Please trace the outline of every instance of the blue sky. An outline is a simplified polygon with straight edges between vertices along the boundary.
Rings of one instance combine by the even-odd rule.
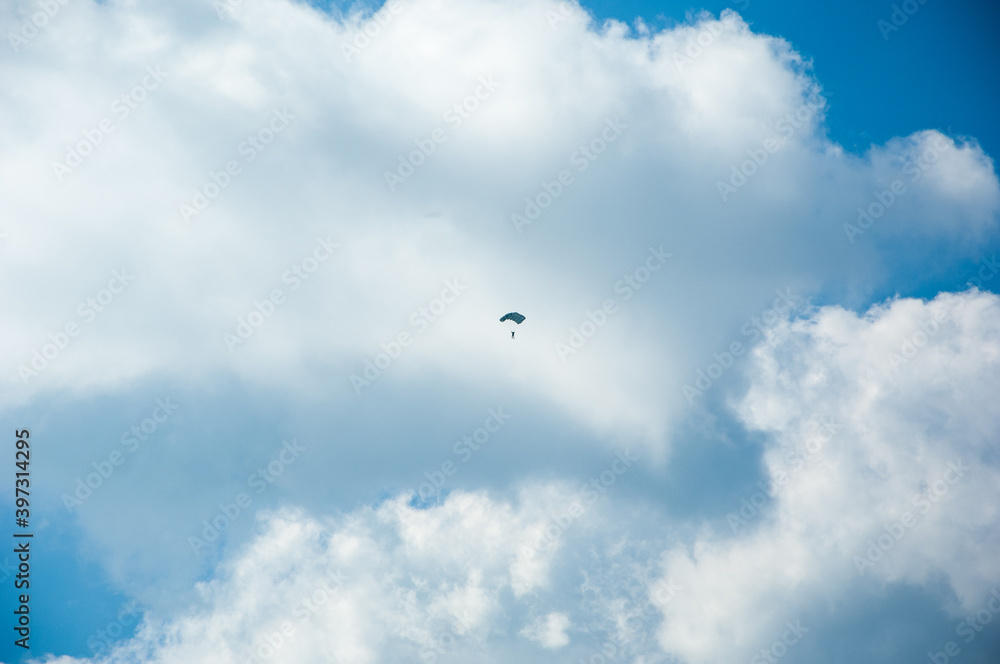
[[[949,3],[926,2],[896,30],[880,26],[879,21],[891,22],[894,3],[846,2],[825,5],[751,0],[744,2],[691,4],[660,2],[583,2],[598,20],[614,19],[633,23],[638,16],[652,27],[667,27],[683,21],[691,14],[704,10],[717,15],[726,8],[736,9],[755,31],[783,37],[812,64],[813,71],[830,103],[823,125],[830,138],[857,155],[896,136],[932,127],[950,135],[972,137],[992,156],[1000,150],[1000,136],[994,117],[1000,102],[1000,92],[991,82],[991,73],[982,63],[1000,60],[1000,44],[993,36],[1000,19],[1000,10],[994,4],[969,1]],[[912,272],[913,282],[880,288],[873,301],[896,294],[929,298],[941,290],[961,289],[973,263],[960,263],[944,274],[929,277],[920,266]],[[984,253],[997,250],[994,243]]]
[[[899,135],[928,128],[975,137],[989,154],[995,154],[998,140],[996,123],[991,122],[991,109],[997,107],[997,89],[989,84],[989,72],[981,64],[996,60],[1000,51],[992,32],[998,21],[997,7],[988,3],[965,1],[950,3],[925,2],[897,31],[881,32],[878,21],[891,19],[893,3],[862,2],[858,1],[824,5],[749,0],[744,3],[647,3],[593,2],[584,4],[598,17],[631,21],[638,15],[651,24],[666,26],[683,19],[686,12],[704,10],[717,14],[728,7],[737,9],[754,30],[786,38],[805,57],[811,59],[816,75],[832,103],[825,124],[832,138],[854,152],[862,152],[872,143],[880,143]]]
[[[290,1],[186,2],[61,4],[30,28],[37,5],[18,1],[0,10],[9,44],[0,59],[0,178],[4,325],[0,409],[9,428],[32,430],[32,651],[2,641],[0,661],[15,662],[474,661],[580,662],[604,654],[634,662],[922,662],[950,649],[949,661],[989,664],[1000,650],[999,499],[1000,329],[996,91],[997,8],[928,0],[885,40],[877,22],[891,19],[893,3],[591,3],[398,0],[372,10],[323,11]],[[514,309],[527,315],[514,340],[497,318]],[[14,611],[11,576],[3,566],[4,612]],[[12,516],[11,488],[0,504]],[[859,228],[859,208],[875,218]]]

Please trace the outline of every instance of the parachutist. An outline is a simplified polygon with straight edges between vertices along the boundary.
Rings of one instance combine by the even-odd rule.
[[[513,320],[519,326],[526,318],[521,314],[516,312],[512,312],[507,314],[500,318],[500,322],[504,322],[508,320]],[[512,329],[511,333],[512,341],[514,338],[514,332]]]

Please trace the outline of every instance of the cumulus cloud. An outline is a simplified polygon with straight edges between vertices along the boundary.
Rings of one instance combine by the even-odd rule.
[[[939,598],[956,615],[980,608],[1000,578],[1000,566],[988,552],[997,548],[1000,469],[995,455],[1000,419],[994,388],[1000,378],[1000,297],[973,290],[956,294],[944,293],[929,301],[895,299],[859,315],[835,306],[776,326],[754,353],[751,388],[737,406],[745,424],[768,435],[763,457],[766,481],[732,508],[726,527],[664,553],[664,571],[689,590],[665,607],[660,642],[664,649],[690,662],[710,662],[746,656],[782,637],[786,621],[799,619],[819,596],[842,603],[850,590],[863,596],[872,585],[906,584],[925,585],[944,577],[954,598]]]
[[[263,514],[258,537],[215,569],[212,580],[197,584],[198,602],[181,615],[163,616],[148,612],[135,638],[121,644],[100,662],[125,661],[195,662],[298,661],[327,657],[338,661],[367,662],[396,660],[449,661],[501,647],[510,629],[508,611],[539,606],[540,593],[551,582],[549,568],[561,544],[538,547],[539,534],[553,512],[573,496],[553,486],[525,490],[516,504],[495,501],[483,494],[453,493],[441,505],[422,510],[407,505],[407,495],[333,519],[320,519],[295,508]],[[549,650],[567,645],[568,615],[553,611],[522,630],[523,635]],[[65,657],[53,661],[83,661]]]
[[[897,298],[860,315],[833,306],[776,325],[753,354],[750,388],[736,406],[745,425],[766,434],[763,484],[733,507],[720,524],[690,528],[620,492],[573,519],[571,506],[584,500],[582,490],[550,483],[524,487],[513,502],[479,493],[454,492],[427,509],[414,509],[407,494],[330,519],[291,509],[266,514],[254,539],[226,558],[208,581],[198,584],[198,604],[175,615],[147,614],[138,635],[102,661],[295,661],[325,656],[356,663],[418,658],[424,661],[517,657],[525,661],[549,661],[547,651],[566,649],[571,657],[672,656],[692,664],[746,659],[763,648],[780,656],[818,628],[805,617],[820,604],[850,605],[877,587],[905,583],[931,587],[935,579],[946,578],[951,595],[936,600],[955,615],[979,608],[1000,580],[1000,567],[988,553],[996,549],[1000,471],[994,452],[1000,415],[992,392],[1000,371],[1000,297],[974,290],[923,301]],[[585,635],[579,644],[570,640],[571,629]],[[537,645],[525,651],[515,634]],[[662,531],[672,526],[681,530],[667,538]]]
[[[996,223],[1000,190],[993,163],[974,141],[927,130],[851,155],[825,135],[823,84],[786,40],[756,32],[732,10],[656,31],[612,21],[598,25],[577,5],[539,0],[391,0],[376,13],[331,14],[292,0],[232,3],[220,13],[208,0],[176,2],[73,2],[0,64],[0,195],[4,203],[0,306],[18,324],[0,327],[0,408],[43,410],[55,402],[85,409],[97,398],[120,417],[46,460],[52,503],[152,407],[131,408],[134,393],[169,387],[183,411],[71,519],[103,550],[105,572],[119,588],[147,580],[150,610],[141,634],[115,657],[140,661],[242,661],[291,621],[276,658],[393,661],[429,652],[441,660],[474,652],[523,660],[608,652],[705,662],[742,657],[782,636],[799,608],[861,582],[919,584],[943,574],[959,608],[975,607],[983,583],[995,581],[996,464],[988,452],[996,428],[997,303],[985,293],[943,294],[929,303],[896,299],[859,316],[841,307],[807,308],[811,298],[855,306],[886,281],[912,262],[931,273],[977,255]],[[743,425],[766,436],[762,471],[781,487],[732,531],[665,514],[655,482],[693,411],[710,423],[733,398]],[[186,542],[220,501],[230,501],[281,440],[291,412],[309,451],[251,509],[298,505],[265,518],[262,535],[246,515],[217,543],[223,566],[190,555]],[[475,429],[498,394],[524,408],[491,444],[508,444],[502,457],[483,454],[449,481],[497,491],[455,491],[427,510],[414,509],[395,491],[457,461],[447,444]],[[534,546],[580,492],[566,489],[567,475],[605,471],[611,447],[632,447],[650,462],[615,488],[614,511],[576,522],[554,549]],[[735,341],[749,343],[764,340],[693,406],[681,391]],[[745,326],[770,307],[776,291],[790,293],[797,310],[768,333]],[[161,598],[205,575],[200,608],[180,610]],[[529,317],[513,342],[496,318],[515,308]],[[21,1],[0,7],[5,24],[22,25],[31,6]],[[297,623],[296,612],[322,588],[327,602]],[[892,532],[908,510],[915,522],[897,542]],[[662,579],[649,572],[649,557],[662,563]],[[864,565],[872,541],[883,555]]]
[[[349,397],[349,375],[401,332],[413,332],[408,316],[435,298],[446,278],[466,281],[469,291],[400,362],[416,373],[442,368],[460,384],[486,373],[528,391],[604,433],[625,428],[658,445],[683,406],[679,388],[739,322],[780,286],[808,292],[842,270],[854,251],[841,228],[885,181],[905,175],[901,157],[938,144],[934,161],[906,206],[913,216],[905,226],[979,232],[994,222],[999,197],[993,166],[977,147],[925,132],[853,159],[823,138],[821,90],[800,56],[783,40],[755,33],[732,11],[650,34],[615,22],[595,26],[583,9],[539,1],[454,3],[435,0],[389,3],[374,16],[332,17],[302,3],[270,0],[235,5],[217,15],[208,2],[151,5],[83,3],[67,9],[2,67],[8,131],[3,137],[3,194],[9,205],[4,268],[12,284],[2,303],[24,323],[4,331],[3,400],[16,405],[47,389],[114,391],[148,377],[185,376],[204,381],[231,373],[282,390],[331,383]],[[483,351],[480,341],[503,302],[529,309],[535,336],[525,333],[518,357]],[[619,306],[611,320],[562,364],[556,350],[609,298]],[[277,288],[286,298],[236,351],[227,341]],[[639,290],[621,282],[642,266],[650,247],[673,253],[672,262]],[[288,274],[309,261],[319,237],[340,246],[307,280]],[[125,292],[94,309],[114,270],[128,270],[135,279]],[[804,226],[799,211],[805,205],[832,210],[821,223]],[[392,192],[384,176],[413,172]],[[718,196],[719,182],[739,184],[725,202]],[[534,209],[541,214],[524,227],[510,221]],[[79,335],[58,347],[67,324]],[[766,251],[745,252],[749,236]],[[620,135],[606,133],[607,122],[619,123]],[[567,18],[550,26],[548,11]],[[778,152],[759,151],[773,138]]]

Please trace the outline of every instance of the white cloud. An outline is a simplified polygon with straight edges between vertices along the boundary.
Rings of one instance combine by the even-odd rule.
[[[404,1],[368,45],[348,62],[340,49],[373,22],[343,24],[303,4],[268,0],[241,4],[221,20],[207,3],[82,5],[55,22],[2,68],[6,125],[0,169],[8,210],[3,307],[22,322],[3,331],[7,357],[0,369],[4,404],[23,403],[41,390],[116,390],[145,377],[190,376],[202,381],[234,372],[276,389],[347,387],[348,376],[397,332],[410,330],[406,315],[433,297],[444,278],[461,277],[470,283],[469,294],[402,363],[412,373],[440,367],[458,382],[471,383],[485,373],[527,390],[602,434],[627,430],[658,446],[684,405],[679,388],[776,287],[806,292],[841,271],[852,251],[840,228],[870,191],[903,167],[878,150],[866,159],[849,158],[822,138],[820,110],[810,115],[725,206],[716,187],[819,89],[800,57],[782,40],[754,33],[735,13],[637,37],[619,22],[595,28],[579,8],[553,28],[545,16],[555,3]],[[978,147],[946,147],[928,175],[908,226],[937,227],[947,218],[955,236],[992,225],[998,204],[996,175]],[[641,264],[648,247],[663,246],[677,257],[564,367],[554,346],[608,297],[621,277]],[[289,302],[237,353],[229,354],[222,339],[273,288],[284,288]],[[495,316],[510,303],[532,313],[515,355],[482,346]],[[337,256],[297,293],[280,279],[289,266],[307,256],[317,235],[342,243]],[[82,324],[75,307],[98,292],[111,269],[133,270],[135,285],[92,323]],[[576,179],[533,225],[518,236],[509,218],[565,168]],[[438,127],[448,138],[393,195],[386,188],[383,175]],[[240,161],[241,173],[187,226],[177,210],[231,160]],[[107,116],[115,130],[60,184],[51,167]],[[81,323],[81,335],[26,384],[17,374],[67,323]],[[126,119],[117,119],[111,104],[143,79],[146,65],[161,67],[167,77]],[[569,158],[616,116],[629,128],[581,173]],[[501,84],[458,128],[444,121],[443,113],[472,93],[485,75]],[[283,107],[296,116],[252,161],[239,148]],[[821,230],[806,230],[796,209],[820,200],[838,211]],[[820,257],[801,238],[816,246],[833,237],[839,245]],[[747,254],[746,237],[770,250]],[[927,131],[910,141],[915,147],[935,135]],[[693,59],[690,46],[712,39]]]
[[[554,27],[545,14],[561,5],[547,1],[412,0],[382,11],[380,33],[348,61],[343,51],[374,19],[334,19],[300,2],[258,0],[220,20],[209,2],[73,4],[13,58],[0,60],[0,198],[6,201],[0,306],[17,324],[0,327],[0,406],[129,394],[137,384],[165,382],[196,389],[238,378],[264,393],[321,400],[347,412],[360,402],[347,379],[401,332],[417,335],[410,318],[456,278],[469,286],[371,387],[399,404],[432,393],[447,404],[490,382],[537,403],[555,423],[576,422],[606,444],[646,445],[655,461],[667,458],[672,428],[688,411],[680,388],[740,336],[740,325],[769,306],[780,287],[804,300],[817,291],[874,289],[882,266],[903,260],[892,245],[901,237],[934,240],[923,260],[929,270],[975,254],[1000,209],[1000,188],[992,163],[977,145],[925,130],[853,156],[825,138],[822,87],[787,41],[755,33],[733,12],[637,37],[619,22],[596,27],[578,7]],[[997,472],[984,454],[996,429],[997,304],[991,295],[967,293],[921,302],[898,300],[860,317],[834,306],[778,327],[752,359],[750,392],[738,407],[746,424],[771,436],[763,458],[768,473],[791,477],[766,510],[737,535],[685,536],[664,554],[665,575],[685,590],[662,602],[661,648],[692,663],[742,655],[774,639],[814,593],[834,595],[859,577],[853,560],[958,460],[974,466],[864,577],[887,583],[945,575],[963,608],[975,606],[982,582],[995,579]],[[440,656],[507,642],[519,630],[545,648],[574,649],[568,629],[615,633],[614,647],[638,653],[643,630],[654,628],[623,589],[643,573],[608,574],[610,588],[583,616],[568,607],[568,561],[586,557],[609,532],[636,529],[615,544],[621,552],[661,544],[673,522],[598,519],[571,531],[581,547],[529,552],[572,492],[557,483],[536,485],[517,500],[456,491],[439,507],[419,512],[394,499],[374,509],[352,508],[339,523],[284,511],[238,557],[236,527],[221,576],[202,587],[207,609],[152,615],[132,649],[138,661],[245,661],[247,643],[274,633],[336,568],[344,571],[344,586],[296,628],[275,657],[367,662],[430,651]],[[205,506],[244,488],[242,478],[217,480],[212,471],[232,467],[233,445],[204,446],[195,471],[173,453],[130,500],[105,509],[131,513],[120,522],[97,510],[79,518],[85,532],[108,548],[110,576],[124,586],[134,560],[150,568],[195,566],[181,540],[136,537],[141,528],[189,532]],[[843,227],[897,178],[908,190],[852,244]],[[230,354],[223,339],[276,288],[287,298],[245,344]],[[619,310],[564,364],[554,349],[611,297]],[[394,193],[384,175],[438,128],[448,135]],[[115,127],[60,183],[51,168],[107,117]],[[510,220],[568,169],[574,181],[520,234]],[[207,208],[185,224],[178,207],[215,180],[231,160],[241,168]],[[309,467],[358,467],[351,440],[312,446]],[[167,78],[123,119],[112,105],[142,81],[147,67],[162,67]],[[661,245],[673,257],[627,298],[616,286]],[[822,415],[838,423],[836,436],[800,469],[790,467]],[[327,236],[341,246],[298,288],[285,278]],[[128,270],[136,279],[91,319],[78,306],[101,295],[114,270]],[[444,113],[474,92],[482,76],[500,83],[458,127]],[[616,117],[628,127],[581,171],[578,153]],[[934,312],[945,312],[939,328],[914,357],[893,361]],[[295,118],[262,149],[247,147],[285,107]],[[529,315],[513,343],[495,320],[511,308]],[[26,385],[18,373],[36,351],[52,354]],[[906,169],[935,145],[936,159],[913,180]],[[749,162],[742,183],[723,201],[718,188]],[[282,498],[296,505],[305,490],[289,480]],[[782,144],[755,167],[752,160],[777,135]],[[71,322],[81,329],[61,350],[60,332]],[[385,448],[387,456],[413,446],[415,435]],[[193,489],[171,501],[182,473]],[[151,501],[168,528],[142,514]],[[532,470],[528,457],[511,461],[521,475]],[[506,622],[511,604],[524,620]]]
[[[746,504],[734,504],[728,520],[735,532],[701,534],[689,547],[678,546],[664,555],[664,571],[687,590],[664,608],[665,623],[659,635],[663,648],[689,662],[708,662],[743,657],[782,636],[784,622],[797,619],[820,596],[842,603],[850,590],[864,593],[872,582],[926,584],[937,578],[946,578],[957,600],[956,613],[980,607],[990,588],[1000,582],[1000,565],[988,552],[997,548],[1000,492],[1000,469],[995,458],[1000,412],[994,395],[1000,376],[1000,297],[970,290],[959,294],[942,294],[930,302],[907,299],[891,301],[860,316],[837,307],[822,308],[806,318],[778,325],[754,354],[751,388],[738,407],[746,424],[769,435],[763,458],[770,485],[745,497]],[[834,432],[824,431],[823,420]]]
[[[139,634],[102,662],[130,657],[143,661],[180,662],[244,662],[252,655],[275,662],[311,660],[326,657],[353,662],[385,661],[394,657],[408,660],[435,661],[482,650],[503,637],[510,599],[531,609],[549,580],[548,567],[559,548],[558,544],[542,552],[533,547],[552,510],[572,496],[551,486],[523,492],[517,505],[492,500],[483,494],[453,493],[442,505],[421,511],[408,506],[405,495],[374,508],[362,508],[337,520],[321,520],[294,509],[264,514],[259,536],[217,569],[213,580],[198,584],[199,603],[178,616],[147,614]],[[531,636],[547,649],[566,645],[567,615],[552,612]]]
[[[427,510],[412,509],[405,495],[328,520],[290,509],[265,516],[261,534],[225,560],[210,581],[199,585],[200,605],[176,614],[148,613],[142,631],[113,657],[162,662],[243,661],[256,649],[276,662],[332,657],[351,662],[501,658],[548,661],[541,649],[527,656],[510,637],[516,632],[547,650],[563,650],[573,657],[604,653],[652,656],[665,653],[692,664],[747,659],[762,648],[792,648],[818,627],[802,617],[818,606],[849,606],[879,586],[903,583],[932,587],[936,579],[946,578],[956,598],[938,597],[944,608],[958,613],[977,609],[1000,579],[1000,567],[989,553],[996,550],[1000,476],[994,455],[1000,412],[993,396],[1000,369],[1000,298],[988,293],[943,294],[931,301],[893,300],[861,316],[833,306],[776,326],[754,354],[750,389],[737,408],[747,426],[768,434],[763,460],[774,495],[756,491],[731,509],[734,530],[686,527],[618,489],[539,547],[548,532],[584,494],[562,485],[541,484],[523,488],[514,502],[458,491]],[[570,640],[570,628],[583,634],[579,644]],[[649,573],[658,558],[663,576]],[[896,352],[907,361],[894,366]]]
[[[570,627],[570,620],[565,613],[553,612],[544,616],[536,618],[521,631],[521,635],[538,643],[544,648],[555,650],[566,646],[569,642],[569,638],[565,631]]]

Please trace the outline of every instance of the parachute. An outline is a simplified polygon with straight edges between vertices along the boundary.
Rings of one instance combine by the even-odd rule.
[[[500,318],[500,322],[504,322],[508,320],[512,320],[519,325],[525,320],[525,316],[524,316],[519,313],[515,312],[511,312],[506,314]]]

